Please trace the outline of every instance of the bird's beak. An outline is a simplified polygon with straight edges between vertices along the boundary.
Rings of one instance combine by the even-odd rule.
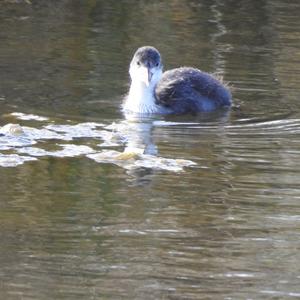
[[[153,74],[152,70],[149,68],[147,69],[148,73],[148,86],[150,84]]]
[[[147,85],[145,86],[149,86],[152,79],[153,73],[151,69],[146,67],[143,67],[141,71],[141,76],[142,81]]]

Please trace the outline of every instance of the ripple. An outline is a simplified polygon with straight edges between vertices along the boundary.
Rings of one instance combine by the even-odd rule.
[[[32,114],[27,114],[19,112],[14,112],[10,114],[10,115],[15,117],[20,120],[28,120],[43,121],[47,121],[50,119],[47,117],[45,117]]]
[[[103,151],[99,153],[91,154],[87,155],[87,157],[100,163],[111,163],[124,168],[130,170],[143,167],[144,168],[149,168],[159,170],[165,170],[177,172],[183,171],[184,167],[196,165],[193,161],[181,159],[169,159],[161,157],[143,154],[136,152],[121,152],[113,150],[109,150],[107,151]]]
[[[55,124],[51,124],[44,127],[47,129],[55,132],[64,134],[65,137],[70,139],[77,138],[96,137],[100,137],[100,139],[103,135],[103,133],[101,130],[97,130],[96,128],[105,126],[103,125],[105,124],[91,122],[87,122],[85,123],[81,123],[73,125],[67,125],[61,124],[57,125]]]
[[[272,295],[278,297],[282,297],[286,296],[293,297],[298,297],[296,298],[300,297],[300,293],[298,292],[288,292],[272,290],[262,290],[261,293],[266,294]]]
[[[37,159],[33,157],[23,156],[15,154],[0,154],[0,166],[3,167],[16,167],[16,166],[24,164],[24,163],[29,161],[33,161],[37,160]]]
[[[155,145],[152,141],[152,133],[153,123],[148,121],[142,122],[124,121],[107,125],[101,123],[89,122],[74,124],[47,124],[39,128],[24,126],[17,124],[7,124],[0,129],[0,151],[10,150],[16,152],[13,157],[7,156],[2,156],[3,166],[6,157],[8,160],[7,165],[11,166],[21,164],[19,163],[11,163],[12,157],[17,158],[23,163],[31,158],[44,157],[71,157],[85,155],[89,158],[99,163],[109,163],[114,164],[128,170],[143,168],[176,172],[181,172],[186,167],[195,165],[194,161],[183,159],[174,159],[157,156],[157,150]],[[69,142],[77,139],[93,139],[88,141],[90,143],[94,140],[101,139],[103,142],[97,145],[97,147],[106,148],[125,146],[124,152],[109,149],[100,152],[87,145],[67,144],[57,144],[57,141],[65,141]],[[44,121],[49,119],[33,115],[28,115],[20,113],[13,113],[13,115],[24,120],[37,120]],[[43,144],[43,147],[32,146],[39,143],[44,140],[48,140],[48,144]],[[63,148],[58,150],[49,150],[44,148],[53,148],[53,146]],[[18,154],[28,154],[28,159],[23,158]]]
[[[217,143],[215,147],[227,153],[226,158],[228,162],[253,164],[258,168],[268,170],[271,166],[284,171],[292,171],[292,168],[282,168],[272,155],[265,155],[269,147],[266,137],[274,137],[278,142],[278,137],[293,135],[300,133],[300,119],[273,120],[227,124],[188,122],[183,122],[159,120],[127,120],[107,125],[95,122],[87,122],[75,124],[54,124],[47,118],[19,113],[13,113],[13,115],[24,120],[38,120],[50,122],[39,128],[29,127],[16,124],[7,124],[0,129],[0,150],[5,151],[9,150],[14,151],[18,154],[26,154],[31,157],[42,157],[46,156],[59,157],[71,157],[83,155],[99,163],[111,163],[128,170],[143,168],[158,170],[165,170],[173,172],[181,172],[186,167],[195,166],[195,161],[184,159],[165,158],[157,155],[156,145],[152,142],[152,130],[157,127],[168,128],[163,134],[172,135],[172,141],[178,140],[182,141],[182,137],[194,137],[195,133],[208,134],[221,134],[230,139],[227,144]],[[103,140],[95,146],[103,148],[126,147],[123,152],[110,149],[101,152],[89,145],[61,144],[53,144],[63,149],[51,151],[47,149],[52,144],[51,140],[70,142],[76,139],[89,139],[89,143],[94,140]],[[43,140],[49,140],[45,147],[32,147]],[[300,152],[294,149],[289,149],[289,155],[299,156]],[[255,136],[255,139],[248,139],[249,136]],[[180,143],[176,146],[180,147]]]
[[[227,125],[226,128],[230,130],[229,133],[235,133],[235,129],[238,133],[247,134],[253,134],[253,133],[261,135],[272,134],[276,134],[278,135],[282,133],[295,134],[299,134],[300,132],[300,120],[298,119],[288,119],[286,120],[282,119],[280,120],[274,120],[258,122],[246,124],[245,123],[241,124],[233,125]]]
[[[40,157],[46,156],[61,157],[73,157],[77,156],[84,155],[95,152],[95,150],[94,150],[88,146],[84,145],[64,144],[62,144],[58,145],[63,148],[62,150],[52,151],[47,151],[43,149],[35,147],[27,147],[16,150],[21,153],[26,154],[33,156]]]

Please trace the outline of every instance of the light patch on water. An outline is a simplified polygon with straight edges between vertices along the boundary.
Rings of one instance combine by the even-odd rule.
[[[256,274],[251,273],[235,272],[228,272],[230,273],[225,273],[215,274],[208,276],[211,278],[225,278],[223,277],[230,278],[253,278],[259,276]]]
[[[268,290],[262,290],[261,293],[266,294],[268,294],[273,295],[278,297],[278,296],[282,297],[286,296],[295,297],[300,297],[300,293],[298,292],[286,292],[282,291]]]
[[[49,118],[36,115],[32,114],[27,114],[18,112],[14,112],[10,114],[20,120],[30,120],[41,121],[45,121],[49,120]]]
[[[15,167],[24,163],[28,161],[32,161],[37,160],[36,158],[27,156],[23,156],[16,154],[0,154],[0,166],[3,167]]]
[[[200,125],[200,123],[192,122],[177,122],[169,121],[157,120],[152,123],[154,124],[152,125],[161,127],[168,126],[166,127],[173,126],[181,126],[185,125],[190,126]]]
[[[177,172],[179,171],[183,171],[183,168],[195,165],[197,164],[192,161],[183,159],[171,159],[160,157],[149,155],[142,155],[141,159],[137,161],[136,160],[135,166],[138,167],[151,168],[155,169],[159,169]]]
[[[99,163],[111,163],[124,168],[129,170],[134,163],[135,159],[132,157],[128,159],[122,159],[121,156],[122,152],[117,151],[113,150],[105,150],[103,151],[98,153],[92,154],[88,154],[87,157]]]
[[[226,272],[225,277],[232,278],[232,277],[235,278],[235,277],[238,278],[252,278],[256,276],[254,274],[246,273],[227,273]]]
[[[54,139],[67,141],[71,141],[72,139],[72,137],[62,134],[43,128],[40,129],[31,127],[24,127],[26,126],[22,127],[24,131],[24,135],[33,140],[49,140]]]
[[[139,121],[135,122],[126,120],[119,123],[113,123],[107,126],[101,123],[89,122],[74,124],[57,124],[49,123],[44,125],[40,128],[36,128],[14,124],[8,124],[0,128],[0,150],[4,151],[9,150],[17,153],[2,155],[2,165],[5,165],[5,160],[7,160],[7,165],[14,166],[21,164],[29,160],[35,160],[39,157],[44,157],[48,156],[57,157],[71,157],[84,155],[93,160],[100,163],[111,163],[128,170],[140,168],[145,168],[178,172],[183,171],[184,167],[192,166],[196,164],[190,160],[180,159],[164,158],[157,155],[158,151],[156,146],[152,140],[153,121]],[[101,147],[124,147],[125,151],[121,152],[110,149],[99,152],[87,145],[63,144],[58,144],[57,141],[64,141],[68,142],[80,138],[100,139],[103,141],[96,146]],[[40,147],[32,146],[44,140],[49,140],[47,145],[51,144],[51,140],[55,141],[54,145],[63,148],[58,150],[48,150]],[[45,121],[49,119],[47,118],[19,113],[13,113],[12,115],[23,120],[34,120]],[[25,154],[29,156],[22,156],[18,154]]]
[[[155,230],[147,230],[147,232],[158,233],[179,233],[179,231],[175,229],[157,229]]]
[[[46,129],[59,133],[64,134],[65,137],[70,139],[77,138],[86,138],[90,137],[97,138],[97,137],[102,138],[103,134],[102,130],[97,130],[96,128],[105,126],[103,125],[105,124],[90,122],[86,122],[88,123],[81,123],[74,125],[60,125],[52,124],[45,126]]]
[[[126,140],[125,136],[118,132],[113,132],[105,130],[102,130],[101,133],[101,138],[105,141],[101,143],[97,146],[104,147],[115,147],[125,145],[123,144],[127,141]]]
[[[20,137],[20,138],[9,136],[0,136],[0,150],[8,150],[13,149],[19,147],[30,146],[36,144],[36,141],[29,139],[25,137]]]
[[[36,143],[35,141],[26,135],[23,128],[18,124],[7,124],[1,128],[0,131],[0,150],[8,150],[16,147],[20,147],[32,145]]]
[[[99,153],[91,154],[87,155],[87,157],[96,161],[100,163],[111,163],[129,170],[143,167],[148,168],[159,170],[165,170],[177,172],[182,171],[184,167],[196,165],[195,163],[189,160],[179,159],[169,159],[157,156],[142,154],[135,152],[121,152],[113,150],[107,150]]]
[[[41,148],[33,147],[26,147],[16,150],[20,153],[27,154],[36,157],[50,156],[57,157],[72,157],[89,154],[95,152],[91,147],[84,145],[64,144],[58,145],[63,148],[63,149],[55,151],[48,151]]]
[[[0,129],[0,134],[7,135],[20,135],[24,133],[23,128],[18,124],[14,124],[10,123],[5,125]]]
[[[278,216],[274,215],[276,216],[271,216],[265,217],[269,219],[274,219],[280,221],[295,222],[299,222],[300,220],[300,216],[298,215],[276,215]]]
[[[130,234],[134,233],[133,234],[145,235],[147,234],[143,231],[134,230],[130,229],[123,229],[118,231],[121,233],[126,233]]]

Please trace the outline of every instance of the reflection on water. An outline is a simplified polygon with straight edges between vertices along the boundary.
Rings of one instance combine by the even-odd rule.
[[[299,209],[300,130],[299,97],[300,25],[298,1],[150,1],[15,1],[5,0],[0,2],[0,92],[1,114],[0,149],[0,243],[0,299],[268,299],[296,299],[300,297],[299,282],[299,230],[300,226]],[[171,116],[137,120],[126,119],[121,113],[120,104],[128,88],[128,63],[135,49],[148,43],[158,48],[164,58],[165,69],[187,64],[214,73],[218,73],[231,83],[236,107],[225,115],[221,113],[192,116]]]
[[[54,157],[72,157],[86,155],[97,162],[106,163],[112,163],[130,170],[140,168],[160,169],[172,171],[182,171],[183,167],[195,165],[195,163],[191,161],[183,159],[170,159],[159,157],[157,151],[156,147],[152,140],[153,119],[142,119],[129,119],[118,124],[113,123],[102,130],[97,129],[105,125],[98,123],[81,123],[74,125],[58,125],[54,124],[46,125],[42,129],[27,127],[23,127],[18,124],[7,124],[0,129],[0,138],[1,150],[14,150],[18,153],[30,155],[29,157],[13,154],[1,154],[0,166],[5,167],[12,167],[20,165],[27,161],[36,160],[35,157],[53,156]],[[71,141],[80,138],[100,138],[105,141],[97,146],[104,147],[118,147],[125,144],[125,148],[123,152],[112,150],[98,152],[87,145],[65,144],[54,143],[62,149],[53,151],[49,151],[38,147],[27,147],[36,144],[42,140]],[[11,113],[22,120],[33,120],[43,121],[48,120],[48,118],[32,115],[26,115],[22,113]],[[48,147],[53,147],[53,144],[49,144]]]

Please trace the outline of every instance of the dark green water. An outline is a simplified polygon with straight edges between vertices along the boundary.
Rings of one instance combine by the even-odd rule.
[[[125,120],[120,109],[121,102],[129,87],[128,65],[135,48],[149,43],[161,51],[166,69],[182,65],[189,65],[220,74],[232,85],[236,107],[227,115],[214,115],[159,118],[153,123],[143,120],[130,130],[127,143],[142,143],[157,149],[159,157],[194,161],[196,165],[185,168],[183,172],[158,169],[153,166],[132,168],[94,161],[85,155],[42,155],[20,165],[0,168],[0,299],[298,299],[300,295],[300,53],[300,1],[269,1],[175,1],[70,1],[20,1],[0,1],[0,82],[1,126],[11,122],[38,130],[39,138],[31,138],[30,144],[12,145],[6,150],[4,140],[0,139],[0,159],[7,160],[7,155],[27,151],[25,157],[33,158],[32,146],[49,151],[60,149],[60,144],[84,145],[100,153],[103,149],[122,151],[126,144],[102,148],[103,133],[83,130],[80,136],[63,136],[46,140],[43,129],[58,125],[74,125],[89,122],[103,123],[99,128]],[[43,120],[20,120],[15,112],[48,118]]]

